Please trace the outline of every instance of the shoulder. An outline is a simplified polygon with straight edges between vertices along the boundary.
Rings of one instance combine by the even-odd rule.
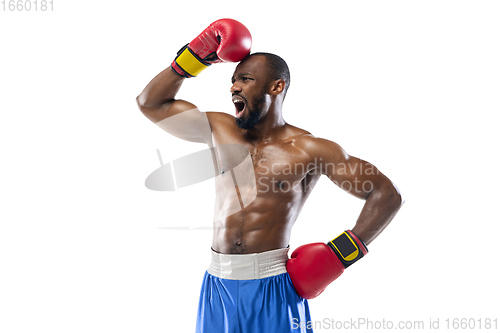
[[[317,137],[310,133],[305,133],[295,138],[295,145],[302,150],[308,155],[310,159],[322,159],[326,161],[337,161],[346,159],[348,156],[341,146],[335,142],[324,138]]]

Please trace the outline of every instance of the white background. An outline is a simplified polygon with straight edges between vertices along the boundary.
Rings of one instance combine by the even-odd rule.
[[[313,320],[364,318],[373,321],[423,321],[428,329],[429,319],[440,319],[440,329],[446,328],[446,318],[498,318],[499,303],[497,239],[499,230],[498,205],[498,116],[500,109],[500,5],[495,1],[302,1],[291,2],[236,1],[54,1],[53,12],[0,12],[1,209],[0,214],[0,332],[193,332],[202,276],[208,264],[212,233],[208,230],[173,231],[168,226],[210,226],[214,199],[213,183],[209,181],[174,192],[152,192],[143,185],[146,177],[159,166],[156,148],[161,150],[164,162],[205,148],[201,145],[186,143],[169,136],[144,117],[135,105],[135,98],[155,75],[168,66],[178,50],[217,18],[231,17],[245,24],[253,34],[253,50],[277,53],[289,63],[292,80],[283,111],[286,121],[339,144],[349,153],[373,163],[396,183],[407,201],[390,226],[371,244],[369,255],[351,268],[310,304]],[[353,226],[363,202],[339,190],[325,178],[316,187],[292,231],[291,249],[308,242],[327,241]],[[218,64],[186,82],[178,96],[196,104],[201,110],[233,112],[229,91],[234,64]],[[330,332],[334,330],[318,326],[316,332]]]

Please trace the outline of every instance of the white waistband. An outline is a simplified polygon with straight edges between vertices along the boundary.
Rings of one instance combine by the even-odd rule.
[[[242,280],[259,279],[286,273],[286,262],[288,259],[288,252],[289,248],[284,248],[273,250],[260,253],[244,254],[221,254],[211,250],[211,262],[208,269],[208,273],[220,278],[236,280]]]

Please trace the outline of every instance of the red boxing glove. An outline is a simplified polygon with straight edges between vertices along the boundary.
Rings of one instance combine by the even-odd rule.
[[[194,77],[213,63],[224,62],[236,62],[240,61],[247,56],[250,52],[252,41],[251,35],[249,31],[244,25],[237,21],[232,19],[220,19],[209,25],[204,31],[188,44],[181,49],[172,63],[171,68],[178,74],[185,77]]]
[[[326,287],[343,273],[345,269],[368,253],[368,249],[362,240],[355,234],[351,230],[347,230],[327,244],[321,243],[306,244],[295,249],[287,263],[286,268],[289,274],[298,295],[307,299],[311,299],[316,297],[323,292]]]

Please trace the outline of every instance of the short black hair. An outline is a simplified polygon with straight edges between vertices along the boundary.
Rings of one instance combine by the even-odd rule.
[[[284,93],[284,98],[290,85],[290,72],[287,63],[280,57],[274,54],[270,53],[261,52],[257,52],[249,55],[248,57],[257,56],[265,56],[269,70],[267,71],[269,79],[274,80],[282,79],[286,82]]]

